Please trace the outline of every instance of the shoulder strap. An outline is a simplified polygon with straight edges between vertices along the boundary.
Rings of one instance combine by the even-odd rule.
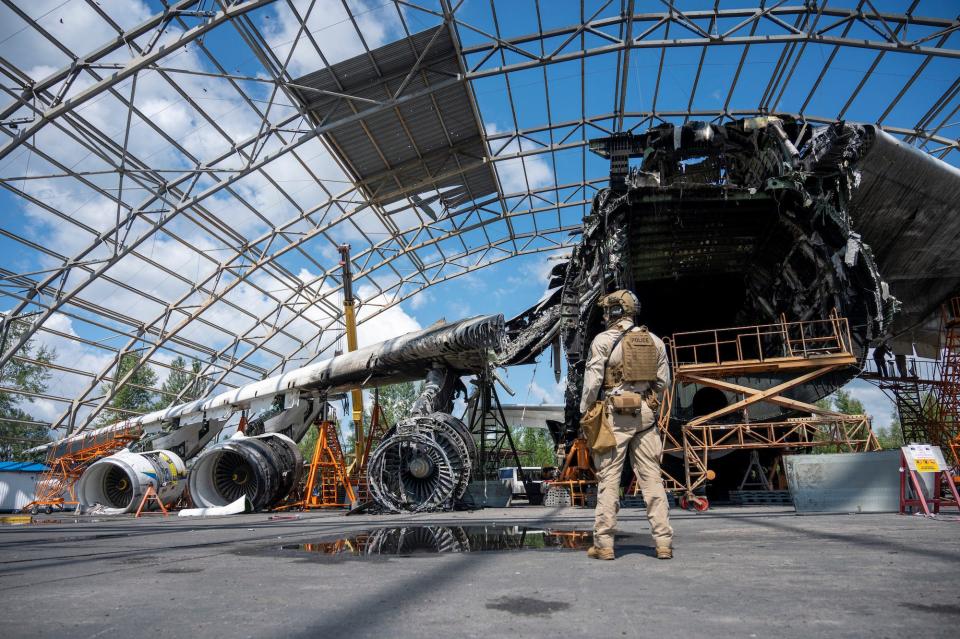
[[[625,335],[633,330],[636,326],[631,326],[631,327],[623,331],[617,338],[611,347],[611,349],[604,363],[603,373],[600,380],[605,380],[606,368],[609,362],[613,352],[625,336]],[[598,395],[602,396],[604,391],[603,386],[603,382],[601,381],[601,388]]]

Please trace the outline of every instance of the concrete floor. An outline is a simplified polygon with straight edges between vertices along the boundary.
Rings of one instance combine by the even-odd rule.
[[[621,531],[628,533],[614,562],[590,561],[583,552],[547,550],[469,553],[362,559],[283,550],[279,546],[333,538],[346,531],[413,523],[510,524],[590,529],[591,511],[522,507],[442,515],[344,517],[342,513],[314,512],[295,520],[268,520],[268,513],[205,519],[72,518],[23,526],[0,526],[0,634],[5,637],[361,637],[498,637],[502,636],[685,637],[955,637],[960,618],[960,521],[889,515],[798,516],[783,507],[715,508],[704,514],[672,511],[677,558],[668,562],[654,559],[642,510],[621,510]]]

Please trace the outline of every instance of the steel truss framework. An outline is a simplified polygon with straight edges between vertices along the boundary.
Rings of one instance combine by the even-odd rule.
[[[899,12],[878,11],[872,1],[761,2],[754,8],[724,8],[720,2],[605,0],[558,5],[529,0],[521,19],[504,20],[504,3],[397,0],[375,5],[358,0],[185,0],[153,6],[160,11],[146,18],[112,15],[93,0],[78,0],[70,7],[103,41],[85,46],[60,16],[62,5],[48,9],[6,0],[2,9],[12,31],[0,44],[0,87],[7,101],[0,111],[0,182],[11,209],[27,213],[4,215],[0,238],[12,258],[0,268],[3,319],[0,365],[24,356],[21,347],[31,338],[60,339],[94,355],[87,362],[57,361],[48,366],[68,390],[35,394],[59,407],[51,426],[79,430],[92,422],[136,371],[118,375],[118,362],[130,352],[155,367],[168,368],[175,355],[203,362],[199,375],[211,389],[234,386],[331,355],[343,330],[335,246],[346,240],[354,245],[355,278],[366,302],[361,324],[431,286],[521,255],[570,247],[593,195],[606,184],[605,166],[588,158],[588,138],[693,118],[717,120],[783,111],[813,124],[866,117],[934,156],[956,161],[955,121],[960,105],[960,78],[934,92],[925,87],[930,73],[960,56],[960,22],[955,15],[924,15],[918,0],[906,1]],[[500,181],[499,193],[453,209],[434,209],[441,193],[411,194],[388,208],[366,200],[324,135],[346,124],[366,120],[457,82],[472,87],[478,116],[487,125],[486,142]],[[417,92],[405,81],[394,96],[380,101],[328,91],[351,115],[312,122],[298,105],[294,78],[439,24],[451,31],[462,72]],[[855,85],[838,86],[832,74],[853,51],[869,55]],[[696,52],[681,99],[665,85],[677,82],[673,56],[682,50]],[[704,97],[718,50],[729,57],[721,99]],[[579,117],[559,117],[558,102],[578,103]],[[641,55],[654,55],[655,71],[640,78]],[[863,96],[883,102],[876,114],[864,117]],[[758,88],[759,99],[739,97],[746,83]],[[349,38],[350,56],[326,41]],[[820,112],[824,94],[841,97]],[[60,62],[33,68],[35,57]],[[595,74],[612,78],[601,91]],[[496,111],[490,93],[506,100]],[[181,119],[164,119],[168,109]]]

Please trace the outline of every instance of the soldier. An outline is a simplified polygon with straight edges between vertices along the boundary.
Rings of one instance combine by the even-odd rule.
[[[672,532],[668,517],[668,506],[660,469],[662,442],[655,422],[659,403],[657,394],[664,390],[669,382],[669,367],[665,347],[662,341],[643,326],[635,327],[634,316],[639,310],[639,301],[631,291],[620,290],[603,297],[599,301],[607,330],[597,335],[591,344],[589,357],[584,374],[581,413],[585,413],[598,399],[601,387],[612,408],[615,447],[601,454],[593,453],[598,483],[593,545],[588,551],[588,556],[595,559],[614,560],[614,531],[617,521],[621,472],[628,450],[647,508],[647,516],[659,559],[672,559]]]

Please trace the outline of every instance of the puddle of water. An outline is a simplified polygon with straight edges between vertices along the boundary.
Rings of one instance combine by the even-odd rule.
[[[282,545],[280,550],[291,550],[332,556],[351,557],[405,556],[474,552],[505,552],[523,550],[583,551],[592,545],[592,530],[565,530],[493,525],[465,526],[424,526],[415,526],[372,529],[333,539],[307,543]]]

